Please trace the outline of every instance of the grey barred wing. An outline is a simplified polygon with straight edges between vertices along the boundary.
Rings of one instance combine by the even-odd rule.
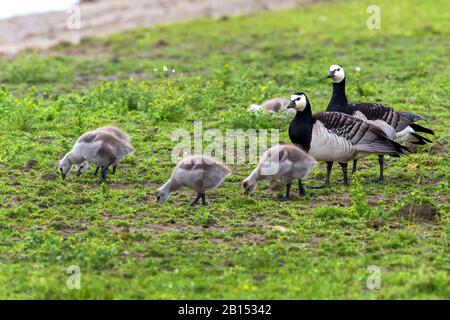
[[[369,125],[363,121],[357,118],[348,115],[343,113],[335,112],[327,112],[314,115],[314,119],[322,122],[325,127],[331,132],[336,135],[344,138],[349,141],[355,146],[366,134],[369,129]]]
[[[397,132],[402,130],[409,126],[413,122],[424,119],[423,117],[412,113],[406,112],[397,112],[392,108],[386,105],[379,103],[359,102],[355,102],[351,104],[355,111],[359,111],[365,115],[368,120],[381,120],[385,122],[394,128]]]

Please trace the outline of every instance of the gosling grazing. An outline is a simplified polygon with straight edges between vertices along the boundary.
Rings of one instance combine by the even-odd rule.
[[[291,112],[293,111],[286,108],[290,101],[287,99],[281,97],[277,97],[268,100],[264,102],[260,105],[253,104],[248,107],[248,110],[253,112],[257,112],[261,110],[264,110],[272,113],[276,113],[280,111],[290,114],[296,112]]]
[[[242,185],[245,194],[248,194],[256,188],[258,181],[265,179],[272,180],[280,180],[286,184],[286,193],[283,200],[287,200],[289,197],[292,181],[298,179],[299,191],[299,195],[305,195],[305,189],[301,179],[308,174],[311,169],[316,163],[315,159],[296,146],[290,145],[276,145],[267,150],[262,156],[257,166],[249,176],[244,180]]]
[[[409,152],[409,150],[401,145],[387,138],[381,129],[360,119],[343,113],[333,112],[318,113],[312,116],[311,105],[305,93],[300,92],[294,94],[288,107],[296,109],[296,114],[289,127],[289,136],[292,142],[300,147],[314,157],[317,161],[325,161],[327,164],[327,172],[325,185],[329,185],[333,162],[339,162],[343,172],[343,181],[346,186],[348,184],[347,171],[347,162],[356,159],[361,158],[370,154],[387,154],[398,157]]]
[[[89,131],[78,138],[71,151],[66,154],[60,162],[59,167],[63,180],[71,169],[72,166],[86,162],[92,163],[102,168],[101,175],[103,180],[105,180],[107,171],[110,166],[113,166],[113,172],[118,164],[125,156],[132,154],[133,148],[131,144],[118,139],[112,134],[95,130],[97,131]]]
[[[170,178],[163,186],[156,191],[155,196],[157,202],[160,203],[166,201],[170,193],[178,190],[182,187],[187,187],[195,190],[197,194],[191,205],[192,206],[197,204],[201,197],[202,205],[207,205],[205,193],[207,190],[216,188],[223,183],[224,179],[231,174],[231,171],[224,165],[212,158],[199,155],[201,156],[190,156],[181,160],[174,169]]]
[[[381,103],[359,102],[348,104],[345,87],[345,73],[343,67],[339,65],[331,65],[329,71],[327,78],[332,79],[333,87],[332,95],[326,111],[334,111],[352,115],[379,127],[386,135],[390,139],[399,143],[406,142],[421,145],[431,141],[416,132],[421,132],[431,134],[435,133],[431,130],[414,123],[419,120],[424,120],[422,116],[407,112],[397,111],[390,107]],[[380,175],[378,181],[384,180],[384,155],[379,155]],[[352,173],[356,171],[357,160],[355,159],[353,163]]]
[[[101,132],[109,134],[113,136],[117,139],[131,145],[131,139],[128,134],[123,131],[120,129],[114,126],[105,126],[103,127],[98,128],[93,132]],[[89,161],[85,161],[80,164],[76,164],[77,174],[75,175],[80,176],[82,172],[83,173],[86,172],[89,166]],[[94,173],[94,176],[97,176],[98,172],[100,168],[98,165]],[[113,166],[112,174],[115,174],[116,170],[116,166]]]

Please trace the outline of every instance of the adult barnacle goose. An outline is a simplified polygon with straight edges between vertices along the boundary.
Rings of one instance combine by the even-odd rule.
[[[311,106],[306,94],[302,92],[298,92],[291,96],[291,101],[287,108],[295,108],[297,112],[289,127],[289,136],[292,142],[300,147],[314,157],[317,161],[325,161],[327,164],[327,172],[325,185],[329,185],[331,171],[333,162],[339,162],[343,172],[344,184],[348,185],[347,172],[347,162],[356,159],[361,158],[370,154],[387,154],[398,157],[409,152],[409,150],[401,145],[387,138],[381,129],[360,119],[343,113],[335,112],[330,112],[318,113],[312,116]]]
[[[345,88],[345,73],[343,67],[339,65],[331,65],[329,71],[327,78],[331,78],[333,85],[332,95],[326,111],[329,112],[331,111],[340,112],[352,115],[377,126],[391,139],[399,143],[406,142],[410,142],[414,144],[422,145],[431,141],[416,132],[421,132],[430,134],[434,134],[434,132],[413,122],[425,119],[422,116],[407,112],[397,111],[386,105],[380,103],[360,102],[348,103]],[[379,181],[385,180],[383,172],[384,166],[384,159],[383,155],[379,155],[380,174]],[[354,160],[352,172],[356,172],[356,160]]]

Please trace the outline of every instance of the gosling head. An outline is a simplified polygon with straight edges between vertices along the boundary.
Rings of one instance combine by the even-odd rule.
[[[64,156],[64,158],[60,161],[59,166],[59,170],[62,176],[63,181],[72,168],[72,163],[70,159],[70,153],[69,153]]]
[[[155,199],[157,203],[162,203],[166,201],[169,195],[169,191],[162,188],[159,188],[155,193]]]
[[[247,178],[247,179],[243,181],[242,185],[243,191],[244,189],[244,194],[247,195],[251,192],[255,190],[256,186],[256,182],[254,182]]]
[[[81,175],[83,173],[87,172],[87,171],[89,167],[89,163],[86,161],[84,161],[80,164],[75,165],[76,169],[76,175],[77,177]]]
[[[298,93],[293,94],[290,99],[291,100],[287,107],[287,109],[289,109],[293,108],[300,112],[304,110],[308,104],[308,100],[305,93],[301,92],[296,92]]]
[[[343,67],[340,65],[331,65],[329,71],[329,75],[328,73],[327,78],[331,78],[333,83],[338,83],[342,82],[345,78],[345,73]]]

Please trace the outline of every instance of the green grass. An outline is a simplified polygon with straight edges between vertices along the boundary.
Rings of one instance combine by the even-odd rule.
[[[46,55],[25,53],[12,60],[0,59],[0,261],[0,298],[107,298],[176,298],[309,299],[313,298],[424,299],[450,298],[449,253],[449,130],[450,68],[448,57],[450,49],[450,15],[446,1],[381,1],[382,30],[367,30],[367,1],[336,2],[311,5],[288,11],[267,12],[215,21],[208,19],[117,34],[105,38],[84,40],[80,45],[61,44]],[[169,177],[171,171],[170,152],[176,142],[169,140],[174,128],[192,129],[194,119],[203,121],[203,128],[280,128],[282,142],[289,142],[287,132],[288,118],[248,115],[244,107],[274,96],[288,96],[299,89],[309,94],[315,112],[324,111],[332,87],[325,77],[330,64],[341,63],[346,69],[350,100],[382,101],[400,110],[410,111],[427,116],[427,125],[436,131],[433,142],[407,157],[387,160],[386,183],[376,185],[369,182],[379,174],[375,156],[361,161],[361,171],[352,178],[350,188],[339,185],[340,171],[335,168],[330,189],[310,190],[304,199],[294,195],[290,202],[280,203],[263,182],[251,197],[243,196],[239,185],[253,165],[232,166],[233,174],[222,187],[208,194],[209,208],[187,206],[194,194],[187,189],[172,195],[164,205],[155,204],[152,192]],[[136,152],[119,166],[118,173],[103,185],[89,173],[77,179],[73,173],[64,181],[58,178],[57,163],[81,133],[106,124],[116,124],[130,133]],[[417,223],[398,218],[398,212],[405,204],[428,204],[436,207],[440,216],[435,222]],[[68,266],[79,265],[82,274],[80,291],[66,288]],[[381,267],[381,290],[368,290],[366,284],[370,264]],[[318,185],[324,177],[323,164],[313,172],[306,185]]]

